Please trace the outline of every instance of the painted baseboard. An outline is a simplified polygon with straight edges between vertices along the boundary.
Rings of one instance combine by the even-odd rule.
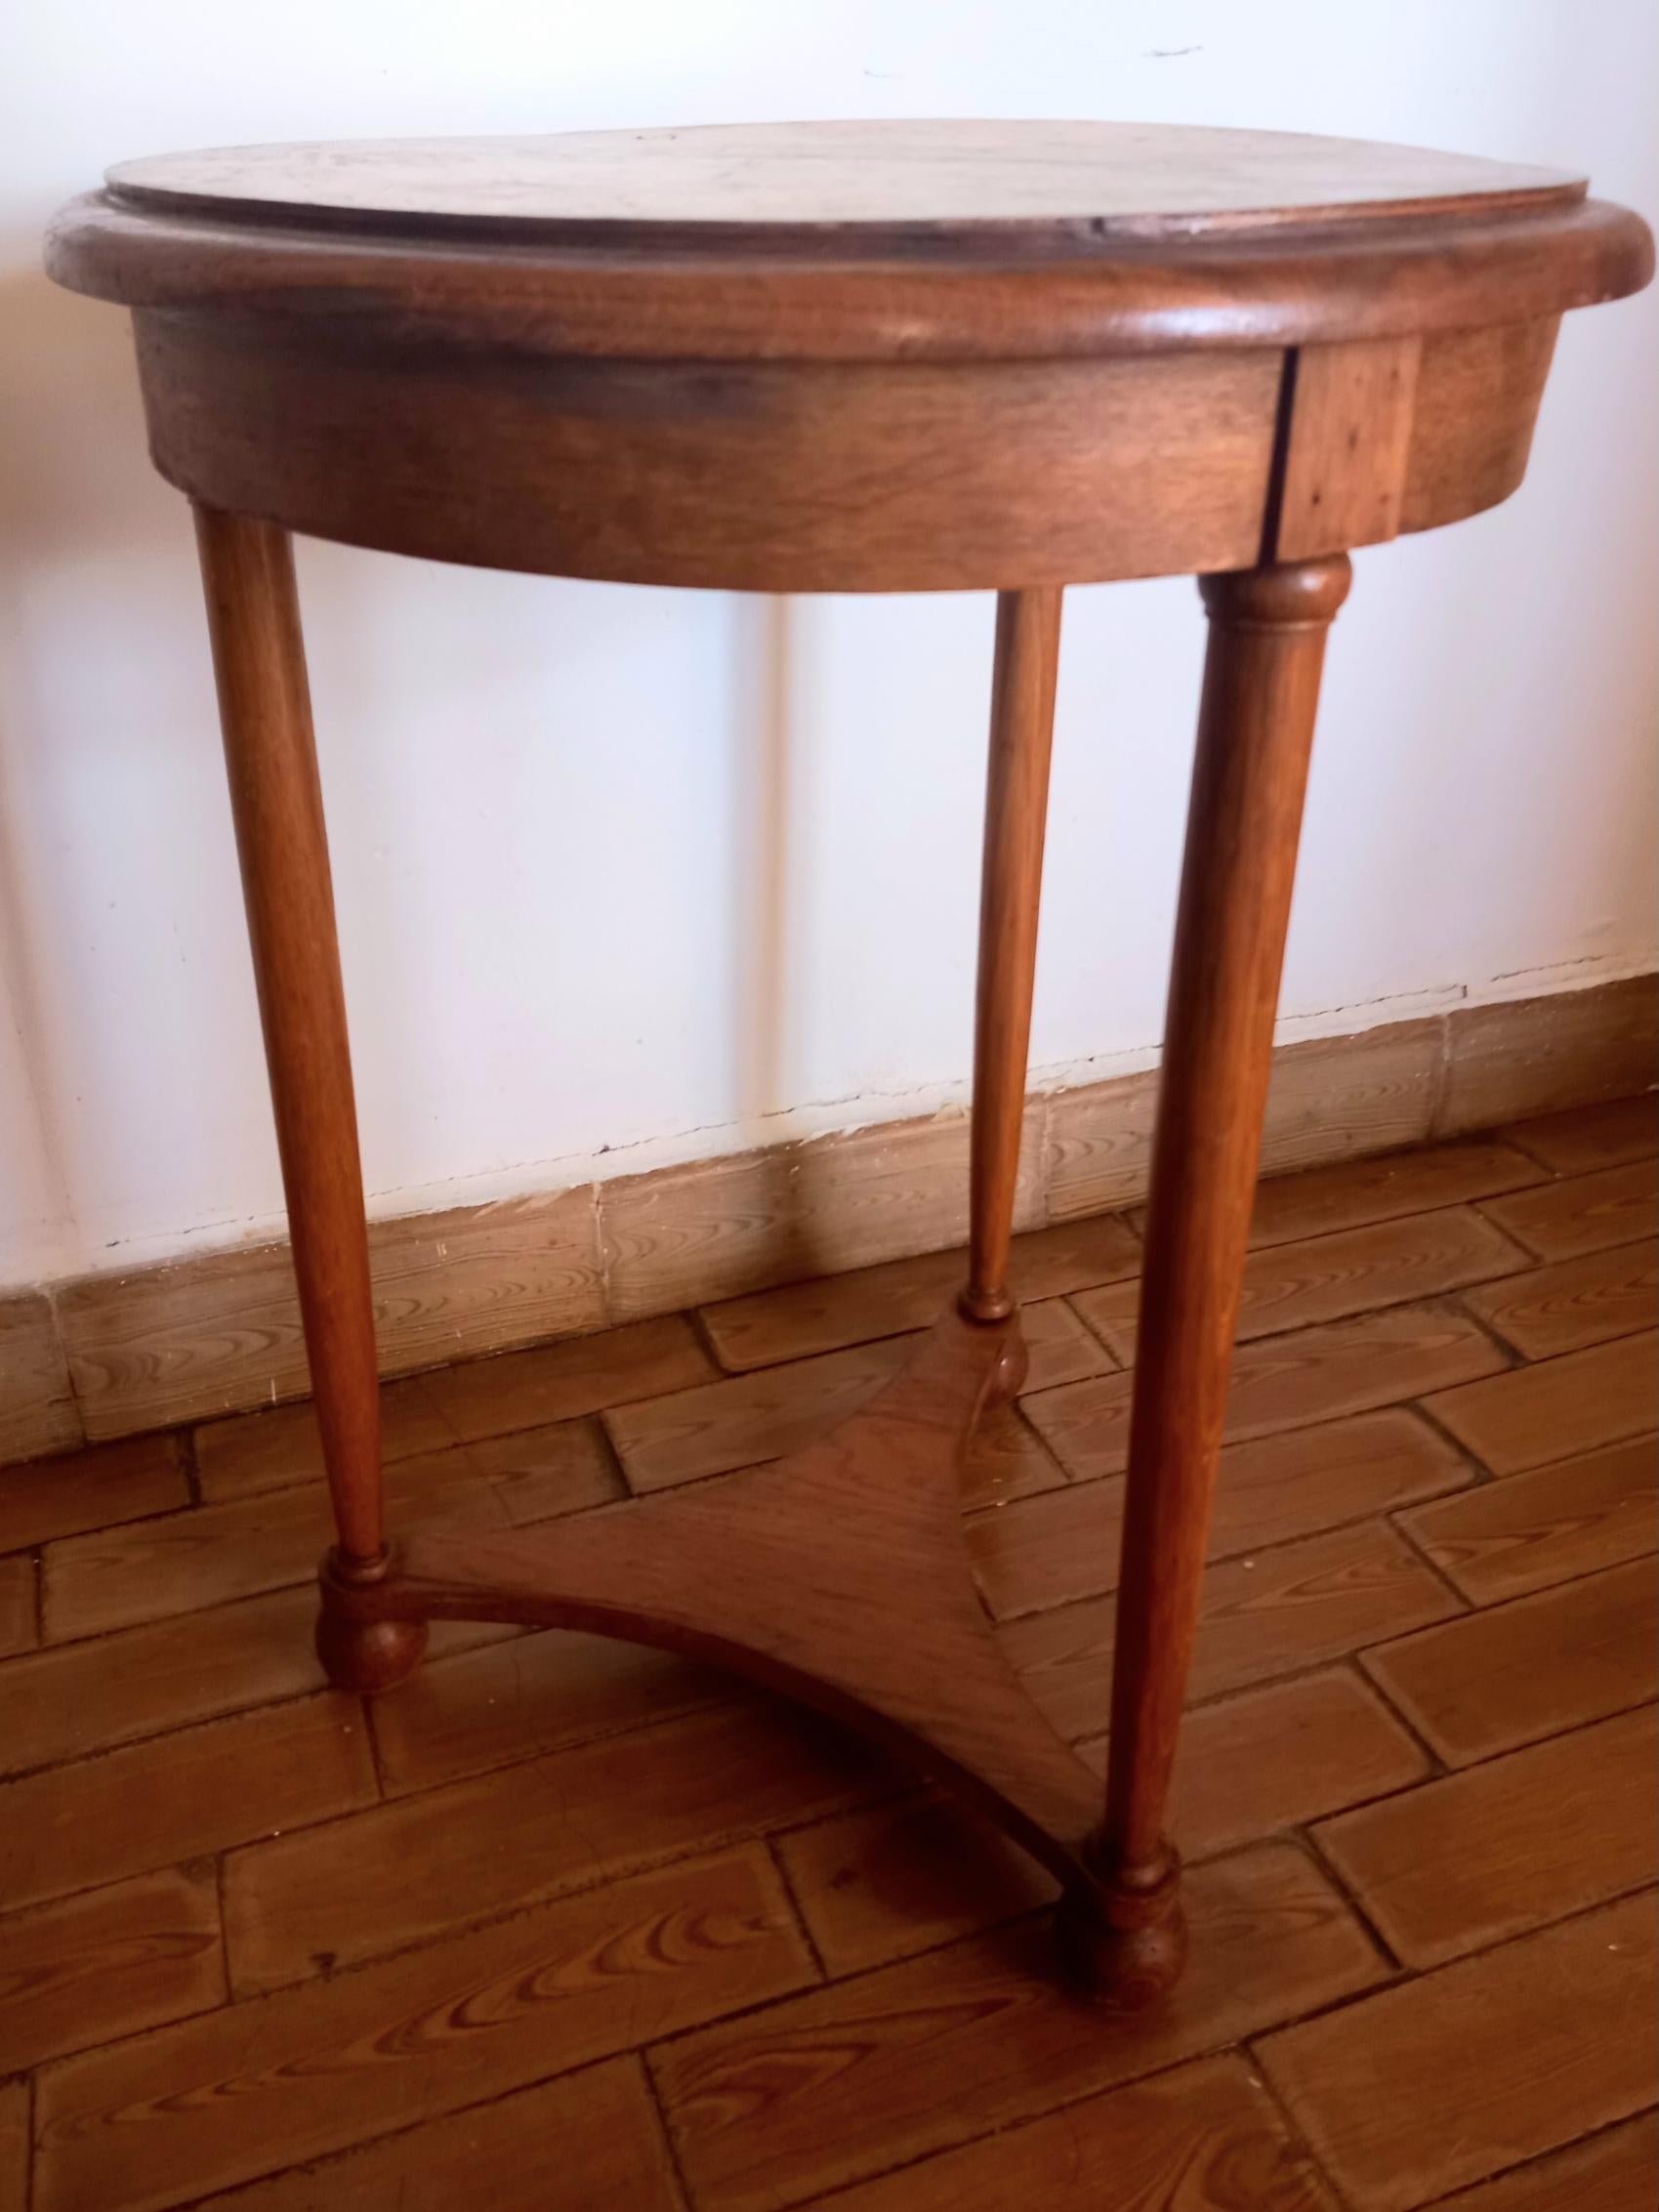
[[[577,1189],[379,1223],[370,1231],[383,1372],[393,1375],[584,1332],[798,1279],[943,1248],[966,1238],[967,1120],[956,1112],[682,1165]],[[274,1243],[62,1282],[0,1299],[0,1462],[303,1397],[309,1381],[286,1244]],[[1271,1175],[1640,1092],[1654,1082],[1659,976],[1648,975],[1565,994],[1467,1008],[1342,1037],[1287,1044],[1276,1052],[1262,1168]],[[1017,1200],[1017,1226],[1029,1229],[1136,1202],[1145,1194],[1157,1079],[1155,1070],[1029,1099]]]

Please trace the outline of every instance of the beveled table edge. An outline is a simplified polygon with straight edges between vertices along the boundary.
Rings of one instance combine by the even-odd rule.
[[[47,230],[46,271],[64,287],[131,307],[374,325],[390,337],[614,358],[953,360],[1066,358],[1211,348],[1321,344],[1530,320],[1629,295],[1653,274],[1653,238],[1643,219],[1620,205],[1585,198],[1503,211],[1224,229],[1191,235],[1080,240],[1066,250],[999,250],[851,258],[840,232],[833,250],[736,248],[703,232],[671,250],[458,234],[428,227],[418,233],[140,210],[102,190],[68,203]]]

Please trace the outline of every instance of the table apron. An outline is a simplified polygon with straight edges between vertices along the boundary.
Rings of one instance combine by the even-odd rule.
[[[164,477],[201,503],[334,540],[465,564],[642,583],[778,592],[985,589],[1226,570],[1362,544],[1460,518],[1504,498],[1521,480],[1556,318],[1405,340],[1055,360],[719,362],[589,358],[514,349],[416,346],[372,315],[296,316],[150,309],[134,315],[152,456]]]

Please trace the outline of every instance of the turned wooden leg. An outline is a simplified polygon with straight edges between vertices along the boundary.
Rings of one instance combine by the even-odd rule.
[[[1119,2003],[1145,2002],[1176,1980],[1185,1955],[1177,1856],[1165,1833],[1167,1802],[1194,1634],[1265,1112],[1276,1005],[1325,637],[1349,584],[1349,562],[1343,556],[1204,579],[1210,630],[1165,1038],[1135,1373],[1104,1824],[1088,1851],[1097,1890],[1074,1904],[1070,1924],[1093,1986]]]
[[[414,1668],[425,1643],[424,1626],[400,1622],[358,1623],[330,1607],[336,1589],[374,1581],[385,1572],[377,1367],[357,1137],[329,866],[291,550],[286,533],[269,524],[198,507],[196,524],[228,778],[306,1342],[338,1538],[323,1567],[318,1651],[333,1682],[361,1691],[388,1688]]]
[[[959,1304],[969,1319],[1000,1323],[1014,1313],[1008,1272],[1023,1118],[1062,593],[1046,588],[999,594],[985,809],[971,1141],[971,1231],[969,1278]],[[1013,1336],[995,1395],[1012,1398],[1023,1378],[1024,1354],[1017,1336]]]

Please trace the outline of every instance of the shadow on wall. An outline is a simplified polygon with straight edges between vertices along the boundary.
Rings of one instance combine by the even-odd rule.
[[[23,834],[19,786],[27,779],[27,755],[46,735],[52,672],[37,635],[37,600],[48,575],[108,561],[134,567],[153,555],[161,501],[145,460],[130,340],[123,320],[65,295],[35,269],[15,266],[37,258],[39,242],[30,235],[0,246],[0,1095],[15,1141],[0,1171],[0,1225],[8,1240],[50,1251],[52,1232],[67,1234],[72,1210],[61,1117],[54,1109],[67,1075],[55,1057],[46,972],[36,936],[40,915],[29,894],[32,877],[51,860]],[[15,1277],[11,1252],[0,1251],[0,1281]]]
[[[247,1218],[251,1198],[278,1204],[235,896],[206,647],[181,651],[200,592],[185,503],[149,468],[126,314],[62,292],[32,267],[39,241],[28,235],[0,246],[0,1283],[77,1272],[98,1257],[97,1206],[122,1208],[122,1160],[161,1142],[180,1163],[156,1231]],[[731,923],[726,956],[730,1003],[729,1096],[738,1116],[763,1117],[783,1107],[790,613],[786,603],[758,597],[734,602],[729,859]],[[354,557],[328,563],[329,626],[372,639],[399,599],[401,564]],[[395,916],[377,903],[376,998],[392,995],[394,1025],[373,1039],[395,1087],[420,1049],[418,979],[397,975]],[[114,850],[144,838],[158,886],[143,911],[117,907],[111,889]],[[172,1070],[197,1058],[204,1012],[224,1059],[215,1084],[183,1081]],[[258,1148],[253,1183],[223,1168],[244,1138]],[[767,1206],[789,1213],[786,1174]],[[111,914],[125,941],[110,949]]]
[[[743,889],[733,903],[733,1100],[738,1119],[754,1124],[790,1106],[783,1083],[788,997],[792,800],[791,699],[793,619],[788,598],[746,594],[739,599],[738,640],[743,668],[738,697],[749,702],[735,761],[733,848]],[[794,1146],[780,1143],[761,1153],[756,1204],[771,1227],[776,1251],[788,1254],[787,1273],[804,1279],[826,1272],[834,1263],[813,1233],[812,1215],[805,1206]]]

